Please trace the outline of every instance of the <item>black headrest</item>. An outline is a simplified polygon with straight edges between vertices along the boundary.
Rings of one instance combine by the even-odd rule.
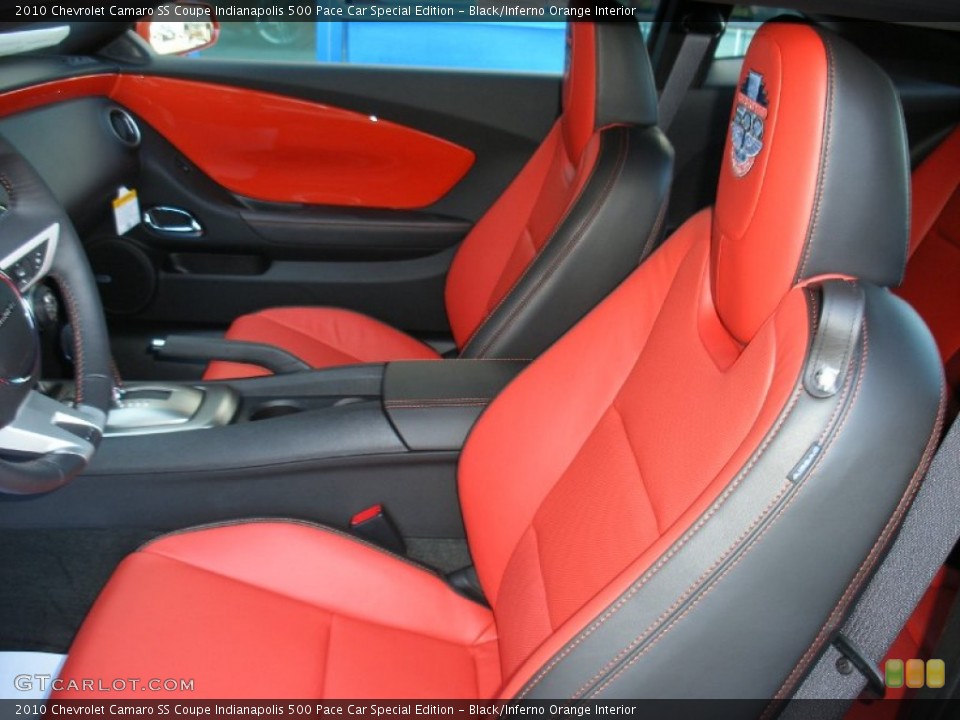
[[[597,129],[610,125],[629,125],[652,126],[657,124],[657,93],[648,55],[637,22],[573,22],[568,24],[568,62],[563,91],[563,124],[564,138],[570,157],[579,158],[590,137]]]

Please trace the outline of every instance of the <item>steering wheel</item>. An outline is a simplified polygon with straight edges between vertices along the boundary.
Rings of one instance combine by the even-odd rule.
[[[0,184],[6,210],[0,212],[0,492],[23,495],[48,492],[67,484],[87,466],[101,439],[113,391],[108,333],[95,280],[78,237],[64,209],[36,171],[4,139],[0,137]],[[31,309],[22,294],[47,275],[59,286],[73,330],[76,401],[73,406],[64,405],[36,390],[40,374],[39,333]]]

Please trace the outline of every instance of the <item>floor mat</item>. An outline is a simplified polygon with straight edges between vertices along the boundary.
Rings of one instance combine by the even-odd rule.
[[[449,573],[471,565],[472,561],[466,539],[407,538],[406,542],[408,555],[416,560],[445,573]]]
[[[156,533],[147,531],[128,531],[85,529],[53,530],[18,530],[2,529],[0,533],[0,651],[34,651],[56,653],[66,652],[76,632],[101,589],[119,562]]]

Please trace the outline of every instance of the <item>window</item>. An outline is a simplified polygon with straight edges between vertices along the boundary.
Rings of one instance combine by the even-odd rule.
[[[745,56],[751,40],[761,24],[771,18],[787,14],[800,15],[797,13],[773,8],[754,6],[736,6],[733,10],[715,53],[715,59],[721,59],[740,58]]]
[[[659,0],[641,0],[632,4],[635,9],[635,15],[639,23],[644,40],[649,40],[654,18],[659,4]]]
[[[428,20],[400,21],[348,20],[332,22],[299,19],[243,21],[221,17],[221,30],[218,42],[210,48],[187,56],[194,58],[330,63],[406,67],[485,70],[490,71],[562,74],[565,63],[566,22],[561,18],[551,16],[551,4],[543,4],[543,17],[513,21],[507,20],[432,21]],[[644,37],[648,37],[658,0],[642,0],[638,4],[637,17]],[[467,13],[474,3],[463,0],[447,0],[440,6]],[[375,7],[360,1],[343,5],[344,12],[361,7]]]
[[[561,21],[473,22],[386,21],[300,22],[257,21],[253,22],[224,22],[217,45],[190,57],[253,60],[331,63],[407,67],[465,69],[561,74],[564,68],[566,24]]]

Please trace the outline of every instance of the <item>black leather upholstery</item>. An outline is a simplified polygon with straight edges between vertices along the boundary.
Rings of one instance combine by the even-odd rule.
[[[597,49],[597,77],[604,81],[597,84],[595,119],[596,127],[601,128],[611,124],[630,124],[645,127],[655,126],[658,122],[657,103],[657,92],[649,58],[635,23],[625,22],[597,22],[596,27]]]
[[[499,357],[508,358],[535,358],[582,317],[655,250],[662,238],[662,224],[672,177],[672,147],[658,128],[615,126],[601,132],[599,157],[581,196],[512,291],[472,336],[460,355],[465,358]]]
[[[910,209],[910,164],[903,117],[892,81],[876,64],[857,49],[828,32],[821,32],[830,64],[828,112],[825,122],[824,160],[821,165],[815,214],[809,229],[806,252],[797,272],[797,279],[801,280],[825,273],[842,273],[888,287],[899,285],[905,267],[909,233]]]

